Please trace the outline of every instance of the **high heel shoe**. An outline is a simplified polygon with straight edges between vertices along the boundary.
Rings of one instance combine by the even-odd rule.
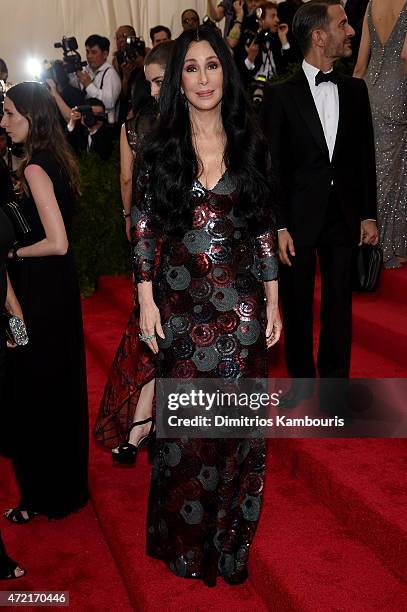
[[[148,446],[149,458],[151,453],[155,438],[154,425],[154,421],[152,417],[145,419],[145,420],[134,422],[131,427],[128,433],[127,440],[121,443],[116,449],[112,450],[113,461],[123,465],[133,465],[136,460],[138,450],[143,447]],[[151,421],[151,425],[149,433],[141,438],[136,445],[130,443],[129,441],[131,430],[137,426],[143,425]]]

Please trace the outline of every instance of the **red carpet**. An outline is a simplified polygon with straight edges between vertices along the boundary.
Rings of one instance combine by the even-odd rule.
[[[2,520],[1,531],[13,554],[29,571],[28,578],[4,584],[3,588],[69,590],[73,610],[171,610],[195,612],[207,610],[245,611],[251,608],[261,611],[333,612],[396,611],[407,610],[407,442],[403,440],[332,440],[274,440],[269,443],[268,475],[261,523],[251,554],[249,582],[237,587],[230,587],[220,580],[216,589],[208,589],[198,582],[175,578],[162,563],[145,557],[145,515],[149,482],[149,469],[145,453],[141,453],[137,467],[132,469],[112,468],[109,454],[92,444],[90,476],[92,502],[85,510],[61,522],[48,522],[41,518],[25,526],[13,526]],[[407,331],[406,326],[407,270],[384,272],[379,292],[370,296],[356,296],[354,307],[354,342],[352,358],[352,376],[407,377]],[[93,423],[108,370],[131,309],[131,288],[128,280],[121,278],[102,278],[97,294],[84,302],[91,416]],[[7,462],[2,461],[1,507],[8,508],[17,498]],[[281,348],[272,357],[270,372],[272,376],[285,376]]]

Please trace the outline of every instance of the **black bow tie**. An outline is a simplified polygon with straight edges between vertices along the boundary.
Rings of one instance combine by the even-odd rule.
[[[338,82],[338,79],[337,74],[333,71],[332,71],[328,73],[324,73],[320,70],[315,77],[315,84],[317,87],[320,83],[327,82],[331,82],[335,84],[339,83]]]

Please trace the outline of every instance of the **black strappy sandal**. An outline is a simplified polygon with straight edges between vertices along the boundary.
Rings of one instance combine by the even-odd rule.
[[[8,556],[0,534],[0,580],[8,580],[17,579],[25,576],[27,572],[18,565],[15,561]],[[16,574],[16,572],[23,572],[20,574]]]
[[[153,454],[155,440],[154,421],[152,417],[150,417],[145,420],[134,422],[131,427],[128,433],[127,440],[121,443],[116,449],[112,450],[113,461],[122,465],[133,465],[136,460],[138,450],[148,445],[148,452],[149,460],[151,461]],[[142,437],[136,445],[131,444],[129,441],[130,433],[136,426],[142,425],[151,422],[150,432],[147,435]]]
[[[24,524],[28,522],[33,518],[39,515],[37,512],[27,509],[17,507],[9,510],[4,513],[4,517],[10,522],[17,524]],[[25,518],[22,513],[23,511],[27,513],[28,518]]]

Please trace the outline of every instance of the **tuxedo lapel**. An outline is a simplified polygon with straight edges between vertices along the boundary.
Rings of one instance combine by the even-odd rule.
[[[296,91],[295,98],[298,108],[315,141],[318,145],[326,154],[329,158],[329,153],[322,126],[307,79],[302,69],[292,78],[291,84],[295,86]]]

